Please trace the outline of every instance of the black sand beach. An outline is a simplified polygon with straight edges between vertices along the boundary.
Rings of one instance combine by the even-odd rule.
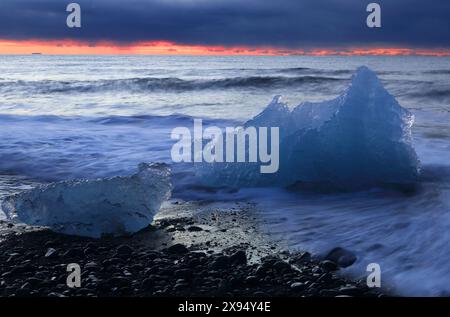
[[[44,228],[33,228],[4,221],[0,222],[0,296],[35,297],[47,296],[62,297],[116,297],[121,296],[138,297],[197,296],[256,297],[277,296],[300,297],[325,297],[348,296],[379,297],[381,293],[368,288],[363,281],[349,281],[339,276],[339,267],[333,261],[315,258],[306,252],[292,253],[283,250],[266,239],[259,226],[258,220],[252,216],[252,205],[236,204],[236,208],[226,209],[210,204],[172,202],[158,214],[153,224],[139,233],[126,237],[105,237],[99,240],[58,234]],[[81,268],[81,288],[70,288],[65,284],[68,274],[66,270],[68,263],[78,263]]]

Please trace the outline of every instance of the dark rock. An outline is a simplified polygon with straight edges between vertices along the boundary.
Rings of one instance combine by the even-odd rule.
[[[176,230],[177,229],[173,226],[170,226],[166,228],[166,231],[170,233],[171,232],[175,232]]]
[[[211,268],[214,269],[224,269],[228,267],[230,263],[230,261],[229,257],[223,255],[215,258],[211,265]]]
[[[231,286],[229,280],[221,280],[219,283],[218,288],[220,292],[225,293],[223,292],[228,292],[230,290]]]
[[[322,261],[320,264],[323,269],[327,271],[336,271],[338,268],[337,264],[335,262],[328,260],[324,260],[326,261]]]
[[[20,265],[13,268],[12,272],[15,274],[26,274],[31,273],[36,271],[36,267],[34,265],[28,264],[23,264],[25,265]]]
[[[108,281],[100,280],[102,281],[99,281],[97,288],[99,292],[106,293],[107,293],[111,290],[111,286]]]
[[[16,290],[15,295],[15,296],[20,297],[27,297],[31,296],[31,290],[27,288],[20,288]]]
[[[90,247],[86,247],[83,251],[84,255],[87,256],[93,255],[97,254],[97,252],[95,248]]]
[[[66,297],[66,296],[60,293],[54,292],[49,293],[47,296],[50,297]]]
[[[288,270],[292,269],[291,265],[286,262],[282,261],[283,260],[278,260],[273,264],[273,268],[277,271],[282,272],[284,272]]]
[[[187,279],[191,277],[192,273],[192,271],[188,269],[179,269],[174,272],[174,277],[177,278]]]
[[[344,268],[348,267],[352,265],[356,262],[357,259],[356,256],[348,255],[350,256],[344,256],[339,259],[338,264],[340,267]]]
[[[147,274],[159,274],[160,268],[156,266],[155,266],[148,268],[144,271],[146,275]]]
[[[255,274],[258,276],[264,276],[266,274],[267,270],[267,268],[263,266],[260,266],[256,269]]]
[[[270,267],[274,265],[276,262],[281,261],[281,260],[277,258],[272,256],[268,256],[268,257],[263,258],[261,262],[262,262],[262,265],[266,267]]]
[[[88,242],[85,247],[88,248],[94,248],[95,249],[96,248],[96,244],[92,242]]]
[[[12,253],[6,261],[6,263],[10,263],[16,261],[20,256],[20,254],[16,253]]]
[[[362,294],[363,292],[361,289],[355,286],[346,286],[342,287],[338,290],[340,295],[346,295],[353,296]]]
[[[53,248],[48,248],[48,249],[45,254],[45,257],[51,259],[56,258],[58,254],[57,255],[57,251]]]
[[[304,283],[299,282],[295,282],[291,284],[290,287],[292,291],[296,292],[304,290],[306,286],[305,285]]]
[[[122,263],[122,259],[117,258],[113,257],[114,258],[108,259],[103,261],[102,264],[105,267],[110,266],[114,266],[118,264]]]
[[[189,228],[188,226],[188,231],[191,232],[197,232],[202,231],[204,230],[200,227],[196,226],[190,226]]]
[[[97,249],[99,253],[104,254],[102,253],[107,253],[109,250],[109,248],[105,247],[98,247]]]
[[[317,280],[316,282],[321,283],[326,283],[330,281],[331,281],[332,278],[331,273],[327,272],[327,273],[322,274]]]
[[[133,249],[130,246],[126,245],[122,245],[118,247],[116,251],[116,254],[120,256],[129,256],[133,253]]]
[[[316,291],[317,287],[318,289],[318,284],[314,282],[312,283],[310,283],[307,287],[307,288],[310,292],[311,290]]]
[[[80,258],[84,257],[84,252],[80,249],[76,248],[72,248],[63,253],[63,257],[68,258]]]
[[[200,260],[196,258],[192,259],[190,259],[187,264],[189,264],[187,265],[191,268],[194,268],[200,264]]]
[[[303,253],[294,255],[290,260],[289,262],[295,265],[301,265],[303,264],[311,261],[311,255],[309,252],[305,252]]]
[[[138,263],[139,264],[134,264],[129,268],[133,271],[141,272],[144,268],[144,266]]]
[[[188,248],[185,246],[181,244],[176,244],[174,245],[173,245],[168,248],[167,247],[167,252],[171,254],[185,254],[189,252]]]
[[[97,264],[98,263],[92,262],[90,262],[86,264],[84,268],[87,270],[95,270],[99,268]]]
[[[111,277],[108,282],[114,287],[124,287],[129,285],[130,284],[130,280],[128,278],[124,277]]]
[[[314,266],[311,271],[314,274],[322,274],[324,271],[324,269],[318,266]]]
[[[338,266],[343,268],[351,266],[357,259],[357,257],[350,251],[340,247],[337,247],[330,251],[325,257],[326,260],[329,260],[337,264]]]
[[[151,261],[152,260],[160,258],[163,256],[162,253],[154,251],[150,252],[146,252],[145,254],[143,254],[146,259]]]
[[[326,297],[335,297],[339,295],[339,292],[337,290],[331,289],[324,289],[319,292],[320,297],[321,296]]]
[[[55,242],[53,241],[47,241],[44,246],[46,247],[44,248],[51,248],[55,246]]]
[[[245,283],[252,286],[255,285],[257,285],[259,281],[257,277],[255,276],[249,276],[245,279]]]
[[[35,288],[42,284],[44,282],[40,279],[36,278],[32,277],[33,278],[28,278],[26,282],[27,283],[32,287],[30,288]]]
[[[174,285],[173,290],[175,291],[179,291],[184,289],[188,287],[188,284],[184,283],[178,283]]]
[[[238,288],[244,284],[242,279],[238,277],[231,277],[230,280],[230,287],[235,289]]]
[[[234,264],[243,265],[247,264],[247,261],[246,252],[242,250],[239,250],[230,256],[230,262]]]

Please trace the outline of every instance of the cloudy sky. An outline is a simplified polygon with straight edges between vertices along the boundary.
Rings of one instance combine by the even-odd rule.
[[[391,49],[423,51],[450,51],[450,0],[444,0],[239,0],[80,0],[76,1],[54,0],[0,0],[0,54],[28,47],[35,49],[53,46],[61,50],[68,47],[106,48],[127,50],[134,47],[148,47],[161,45],[168,50],[182,49],[218,51],[224,50],[291,52],[316,51],[342,51],[356,49]],[[371,2],[378,2],[382,8],[382,29],[371,29],[366,26],[366,5]],[[71,2],[80,3],[82,10],[82,29],[69,29],[66,25],[66,6]]]

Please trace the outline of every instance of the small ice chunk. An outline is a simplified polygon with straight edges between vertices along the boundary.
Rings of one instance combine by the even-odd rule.
[[[137,174],[127,177],[117,177],[93,180],[77,180],[54,183],[38,187],[6,198],[2,204],[2,208],[9,219],[31,225],[48,227],[54,231],[67,234],[98,238],[105,234],[112,235],[119,235],[133,233],[143,229],[151,223],[155,214],[159,210],[162,203],[169,198],[172,186],[170,180],[170,170],[166,164],[149,164],[141,163]]]

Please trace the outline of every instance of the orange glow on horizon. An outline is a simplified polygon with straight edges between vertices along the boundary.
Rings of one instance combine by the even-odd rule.
[[[225,55],[284,56],[295,55],[318,56],[336,55],[340,56],[371,55],[400,56],[414,55],[427,56],[450,56],[450,49],[429,49],[395,48],[384,47],[374,48],[356,48],[334,49],[287,49],[268,47],[260,47],[256,48],[246,47],[235,47],[213,46],[191,45],[178,44],[165,41],[142,42],[126,45],[122,45],[106,41],[93,43],[94,44],[83,42],[70,40],[48,41],[32,40],[20,41],[0,40],[0,55],[28,55],[34,53],[40,53],[48,55],[158,55]]]

